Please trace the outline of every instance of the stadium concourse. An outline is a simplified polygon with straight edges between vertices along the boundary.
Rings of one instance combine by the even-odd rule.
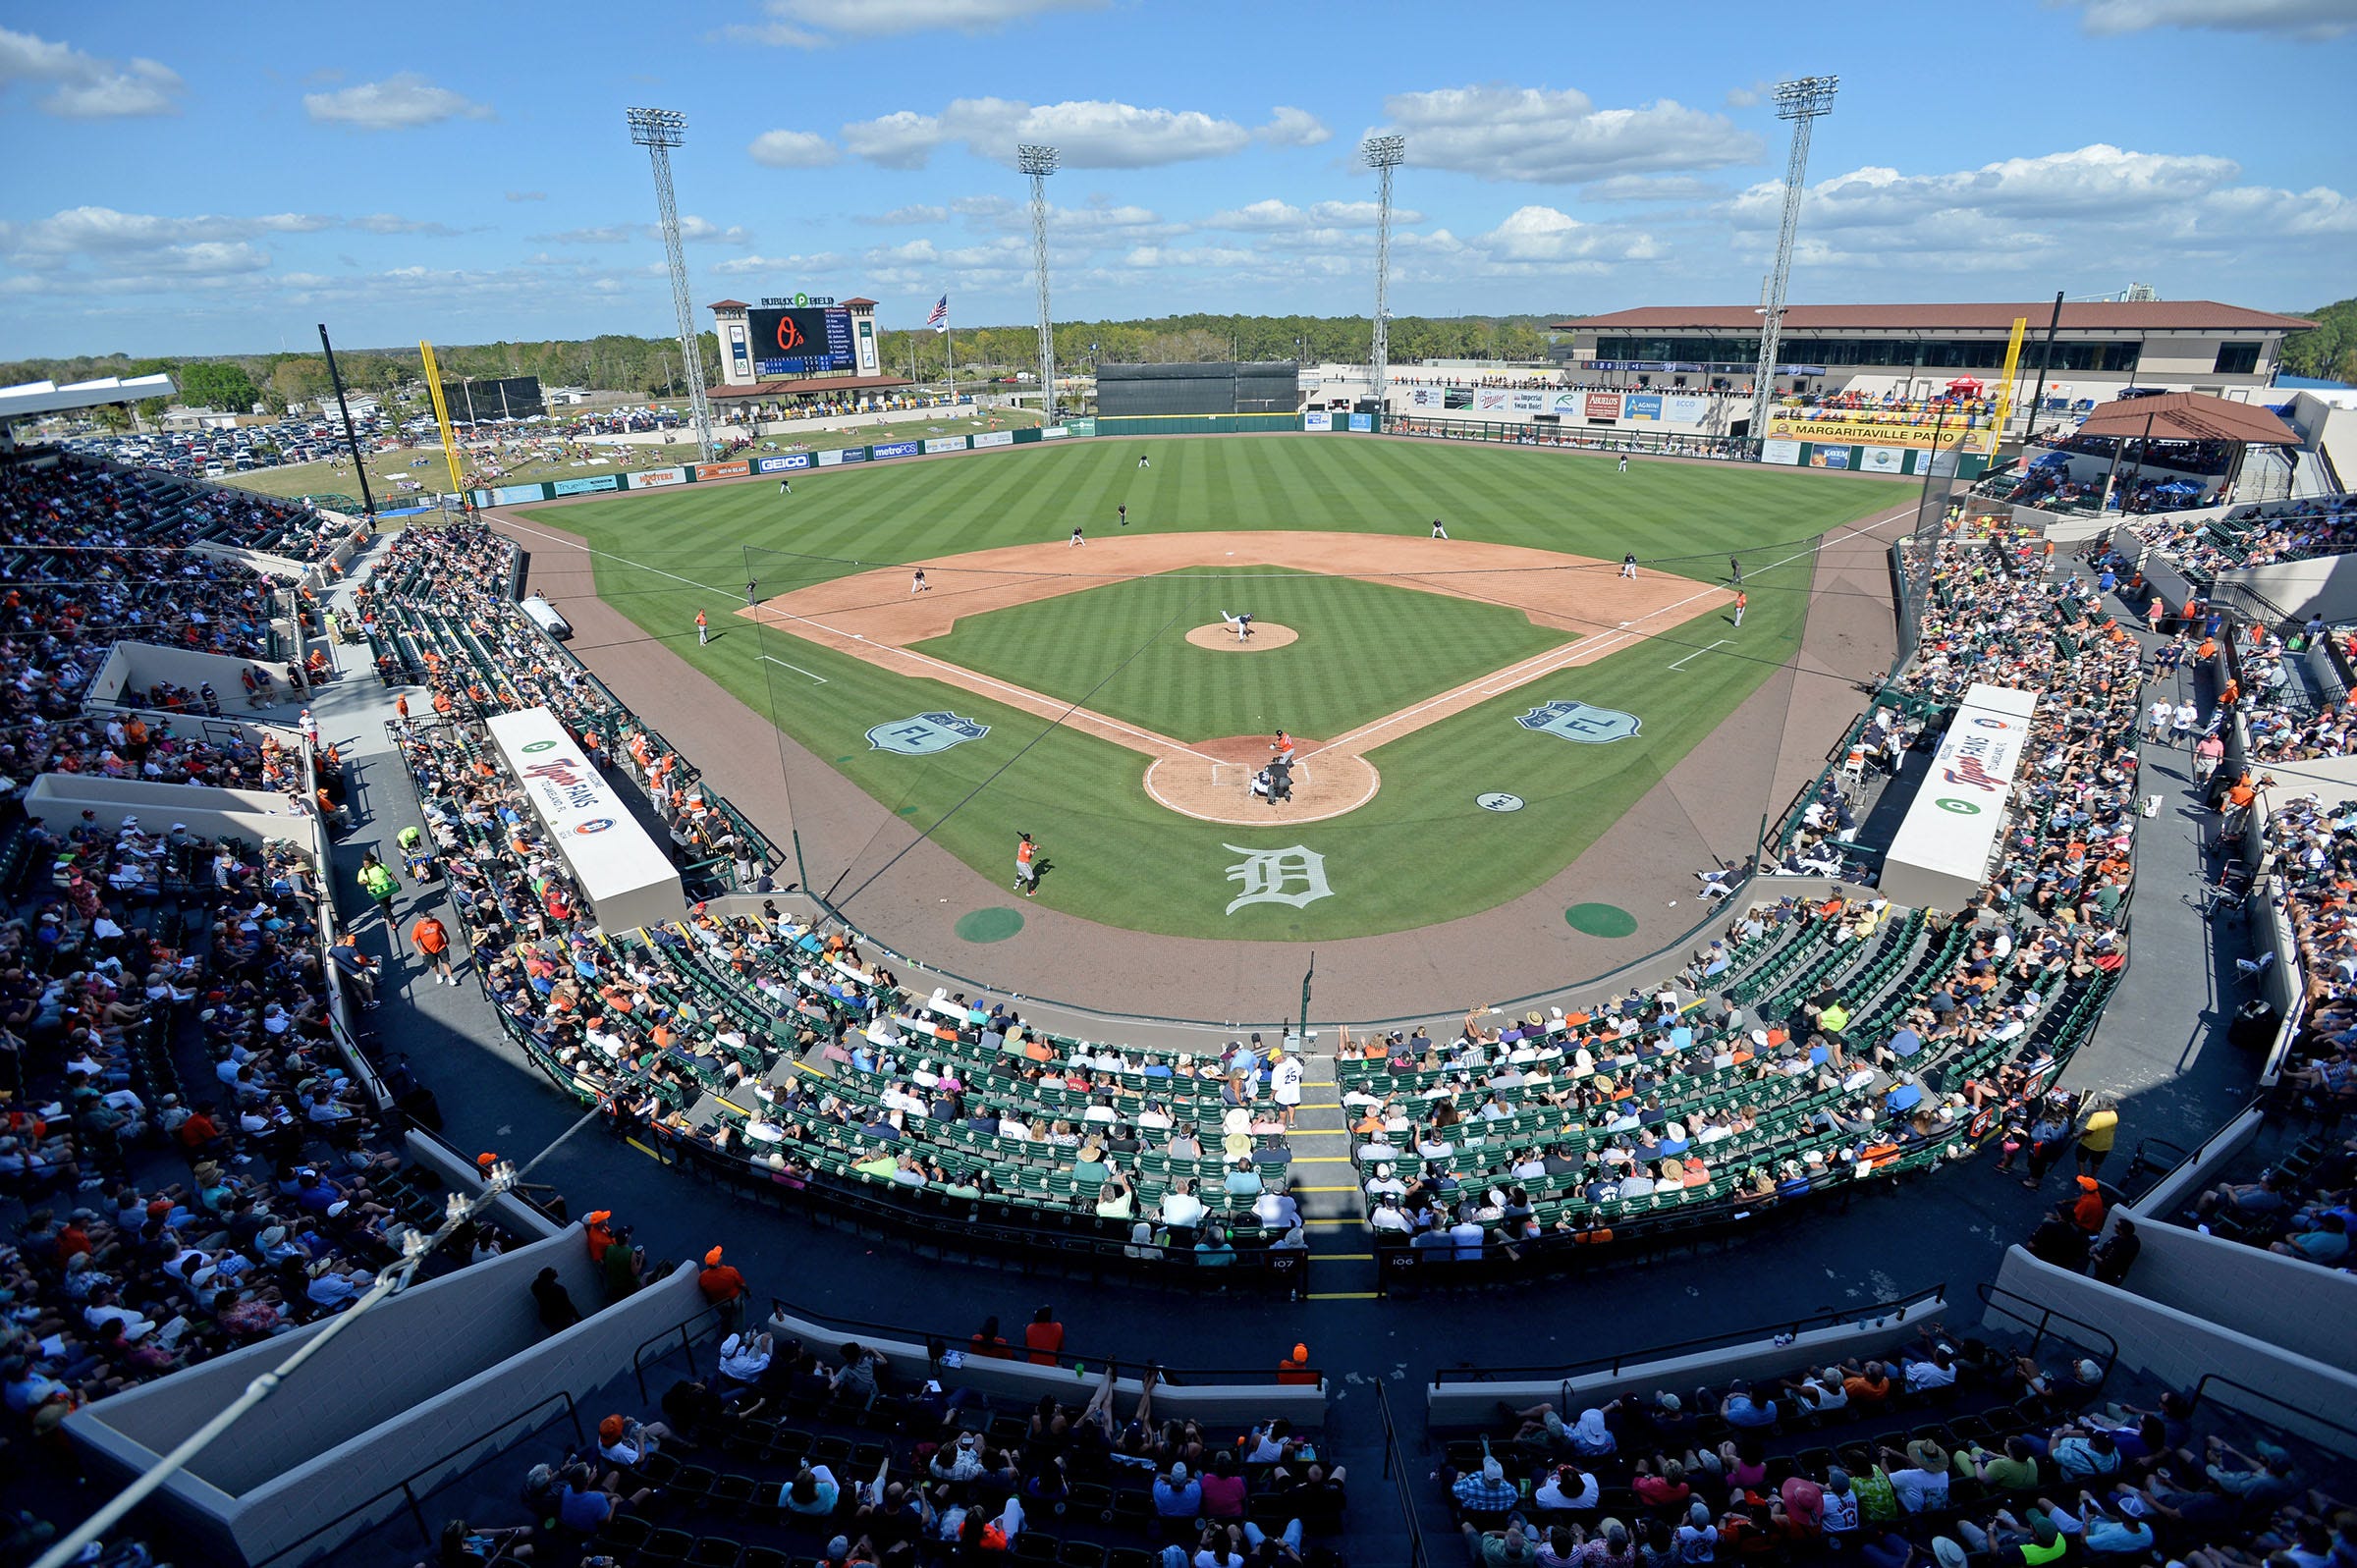
[[[431,1225],[434,1190],[388,1140],[406,1111],[463,1150],[521,1161],[587,1232],[618,1302],[684,1261],[733,1327],[779,1318],[780,1345],[693,1350],[715,1393],[653,1397],[685,1369],[671,1357],[572,1387],[597,1440],[546,1427],[426,1500],[482,1528],[560,1520],[538,1562],[608,1548],[735,1563],[740,1539],[831,1558],[828,1537],[916,1529],[852,1513],[853,1483],[929,1468],[951,1528],[1062,1541],[1068,1563],[1108,1563],[1232,1517],[1262,1532],[1376,1565],[1409,1561],[1461,1523],[1503,1534],[1579,1488],[1548,1464],[1581,1454],[1632,1519],[1686,1500],[1644,1480],[1694,1429],[1631,1397],[1551,1445],[1543,1400],[1436,1430],[1490,1437],[1416,1455],[1411,1402],[1463,1368],[1569,1368],[1783,1323],[1823,1333],[1939,1284],[1961,1330],[2018,1241],[2065,1261],[2150,1172],[2072,1148],[2197,1145],[2249,1096],[2254,1072],[2224,1028],[2243,994],[2234,933],[2173,895],[2205,874],[2207,811],[2184,746],[2142,726],[2144,668],[2173,640],[2141,624],[2135,586],[2001,537],[1948,536],[1915,559],[1934,584],[1916,660],[1879,698],[1901,780],[1924,761],[1903,739],[1982,676],[2048,689],[2001,873],[1967,918],[1888,908],[1856,882],[1755,883],[1721,946],[1607,986],[1567,986],[1524,1019],[1442,1021],[1423,1039],[1187,1047],[1096,1019],[1068,1027],[1006,997],[929,1003],[930,982],[781,892],[770,840],[619,698],[518,612],[513,549],[466,525],[376,541],[328,591],[344,639],[292,745],[330,776],[332,912],[356,940],[337,954],[367,1066],[403,1098],[381,1116],[329,1052],[319,966],[256,959],[306,935],[301,866],[195,873],[192,845],[125,824],[19,826],[12,897],[25,1103],[73,1100],[72,1132],[12,1114],[12,1197],[52,1207],[21,1222],[10,1406],[27,1444],[81,1396],[96,1401],[281,1321],[338,1312],[407,1228]],[[696,912],[641,934],[598,932],[481,729],[487,714],[545,705],[562,720],[679,866]],[[1983,1339],[2034,1356],[2036,1387],[2002,1352],[1957,1376],[1965,1412],[1929,1442],[2029,1435],[2075,1481],[2056,1423],[2117,1398],[2161,1401],[1992,1318]],[[1174,1368],[1164,1406],[1228,1376],[1265,1388],[1265,1408],[1131,1443],[1126,1385],[1102,1442],[1048,1411],[1029,1429],[991,1373],[1004,1337],[1017,1367],[1072,1368],[1060,1402],[1083,1406],[1106,1366]],[[1782,1469],[1784,1518],[1843,1494],[1791,1415],[1754,1423],[1739,1387],[1717,1418],[1733,1431],[1694,1531],[1781,1530],[1767,1502],[1718,1500]],[[2283,1500],[2285,1465],[2345,1497],[2330,1480],[2248,1446],[2152,1489],[2175,1547],[2224,1541]],[[126,939],[60,838],[136,904],[161,862],[144,1011],[80,969],[91,1021],[74,1032],[49,925],[114,958]],[[13,500],[50,525],[137,509],[105,472],[12,472]],[[1901,1491],[1898,1545],[2063,1528]],[[1886,813],[1861,770],[1854,796],[1814,800],[1778,842],[1795,865]],[[82,1105],[128,1091],[161,1132],[166,1081],[206,1085],[166,1137]],[[2196,661],[2167,681],[2219,721],[2228,671]],[[1308,1448],[1267,1424],[1308,1383],[1325,1397]],[[881,1370],[838,1337],[962,1349]],[[393,1530],[339,1549],[339,1562],[414,1561]],[[585,1445],[595,1473],[518,1486]],[[2345,1095],[2328,1035],[2306,1082]],[[1908,1448],[1856,1475],[1947,1469]],[[538,1299],[552,1329],[600,1302]],[[80,1215],[89,1164],[114,1211]],[[2131,874],[2142,898],[2128,957],[2121,913]],[[2170,1408],[2172,1443],[2219,1433]],[[334,1399],[296,1377],[277,1399]],[[586,1105],[603,1126],[559,1143]]]

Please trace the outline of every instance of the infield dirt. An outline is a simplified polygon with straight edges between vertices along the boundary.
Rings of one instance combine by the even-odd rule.
[[[1732,590],[1646,568],[1626,578],[1615,563],[1522,547],[1469,541],[1309,531],[1162,534],[1102,539],[1079,549],[1057,542],[996,549],[921,562],[930,591],[910,592],[912,564],[879,568],[797,589],[736,613],[894,673],[956,685],[1131,749],[1148,758],[1146,792],[1166,808],[1205,820],[1240,823],[1313,821],[1343,814],[1371,800],[1381,782],[1363,754],[1523,684],[1583,665],[1732,602]],[[1187,568],[1243,573],[1257,567],[1350,577],[1517,609],[1536,625],[1574,634],[1578,639],[1418,701],[1340,736],[1299,745],[1311,783],[1290,801],[1273,807],[1254,800],[1230,744],[1214,747],[1207,737],[1176,738],[923,654],[912,645],[949,634],[959,619]]]

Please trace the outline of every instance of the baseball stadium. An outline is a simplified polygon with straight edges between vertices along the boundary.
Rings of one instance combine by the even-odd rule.
[[[0,987],[6,993],[5,1563],[711,1568],[1314,1568],[2042,1565],[2334,1568],[2357,1541],[2352,1174],[2357,628],[2351,401],[2281,379],[2305,318],[2203,299],[1787,305],[1810,135],[1837,83],[1808,77],[1773,88],[1793,140],[1776,266],[1759,308],[1665,304],[1562,321],[1546,360],[1397,360],[1386,333],[1397,135],[1356,149],[1381,191],[1365,356],[1059,364],[1042,189],[1059,149],[1022,142],[1041,315],[1034,367],[925,386],[887,367],[878,311],[924,312],[850,267],[692,309],[670,163],[684,116],[630,109],[662,210],[685,393],[646,406],[627,462],[531,434],[577,476],[524,478],[515,431],[562,406],[535,378],[451,379],[420,344],[414,494],[379,498],[324,326],[322,422],[363,492],[349,508],[210,482],[82,443],[82,420],[173,394],[187,370],[0,389],[0,545],[9,560]]]

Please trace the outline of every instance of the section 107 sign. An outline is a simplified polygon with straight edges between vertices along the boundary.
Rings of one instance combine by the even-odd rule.
[[[757,374],[790,376],[850,370],[855,367],[855,352],[849,310],[841,307],[813,308],[756,309],[748,313],[749,347]]]

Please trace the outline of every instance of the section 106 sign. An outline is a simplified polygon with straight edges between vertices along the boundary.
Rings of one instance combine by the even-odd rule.
[[[849,310],[841,307],[758,308],[748,313],[749,348],[757,372],[766,375],[798,375],[853,369],[856,361]]]

